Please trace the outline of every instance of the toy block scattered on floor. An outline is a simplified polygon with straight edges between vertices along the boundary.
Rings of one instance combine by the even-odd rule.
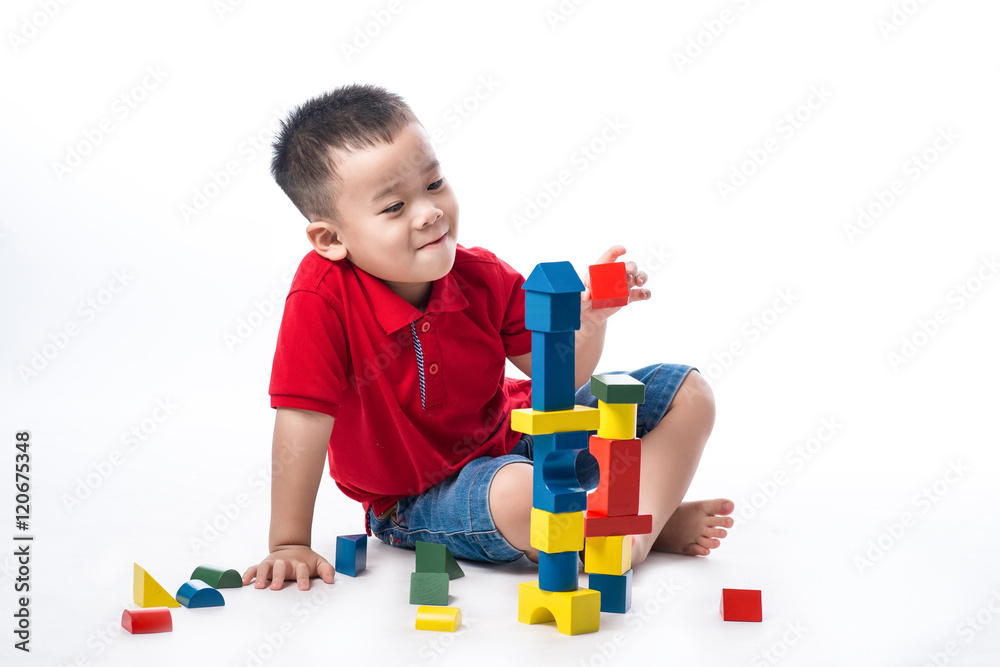
[[[720,613],[725,621],[762,622],[762,614],[761,591],[749,589],[727,589],[723,588],[720,603]]]
[[[523,623],[534,624],[555,621],[558,631],[563,634],[574,635],[595,632],[599,629],[600,621],[601,592],[587,589],[579,589],[574,591],[558,592],[542,591],[536,582],[528,582],[519,584],[518,599],[518,620]]]
[[[584,569],[588,574],[624,575],[631,567],[631,553],[633,541],[632,536],[621,536],[589,537],[585,539]]]
[[[532,331],[531,357],[532,375],[531,408],[537,411],[555,411],[572,409],[575,398],[575,371],[574,364],[565,364],[567,358],[572,359],[575,353],[575,331],[557,332],[556,333]]]
[[[338,536],[336,542],[335,570],[348,576],[355,577],[366,569],[367,539],[367,534]]]
[[[581,307],[580,294],[585,287],[569,261],[538,264],[522,285],[525,295],[525,325],[527,329],[534,331],[556,332],[561,331],[574,331],[580,328],[580,311]]]
[[[536,508],[532,508],[530,522],[530,543],[533,548],[550,553],[557,553],[570,551],[578,552],[585,547],[584,538],[583,512],[552,513]]]
[[[455,607],[425,606],[419,606],[417,612],[415,628],[419,630],[454,632],[461,626],[462,621],[461,610]]]
[[[589,574],[588,587],[592,590],[598,590],[601,594],[601,611],[608,613],[624,613],[628,611],[631,605],[632,581],[632,572],[630,568],[624,575],[609,575],[594,573]]]
[[[191,580],[199,580],[204,582],[217,589],[226,588],[241,588],[243,584],[241,575],[235,569],[225,569],[220,567],[208,565],[201,565],[194,570],[190,577]]]
[[[546,434],[575,431],[592,431],[599,430],[602,418],[599,409],[586,406],[576,405],[571,410],[546,411],[540,411],[524,408],[511,410],[511,426],[512,430],[531,435]],[[633,427],[631,438],[635,435],[634,418]]]
[[[182,606],[161,585],[138,564],[134,563],[133,594],[133,600],[139,606],[144,608],[155,607],[177,607]]]
[[[544,591],[573,591],[579,588],[578,583],[579,579],[578,570],[579,566],[578,551],[571,551],[552,553],[544,551],[539,551],[538,569],[539,573],[538,587]]]
[[[172,620],[169,608],[165,607],[156,607],[133,610],[125,610],[122,615],[121,624],[124,629],[132,634],[145,634],[167,632],[172,631]]]
[[[416,545],[416,572],[439,573],[447,573],[450,579],[454,579],[464,576],[464,572],[446,546],[442,544],[418,541]]]
[[[449,596],[449,575],[445,572],[418,572],[411,573],[409,603],[420,605],[447,605]]]
[[[613,440],[623,440],[635,438],[636,433],[637,404],[630,404],[606,403],[598,399],[599,420],[596,428],[598,437]]]
[[[641,452],[641,440],[636,438],[626,439],[609,439],[597,436],[591,436],[589,450],[600,466],[600,478],[597,487],[588,498],[588,510],[606,516],[621,516],[634,515],[638,513]]]
[[[623,262],[616,262],[593,265],[589,266],[590,285],[592,308],[597,309],[624,306],[629,302],[629,291],[626,267]]]
[[[593,537],[623,535],[638,535],[649,534],[652,530],[652,516],[648,513],[641,513],[623,516],[606,516],[589,510],[584,513],[584,531],[585,537]]]
[[[645,390],[645,384],[627,374],[621,373],[610,373],[608,374],[596,374],[591,377],[590,388],[590,393],[601,401],[610,404],[644,404]]]
[[[224,606],[225,602],[222,595],[219,591],[203,581],[197,580],[189,580],[180,586],[175,597],[182,606],[189,608],[204,608],[209,607]]]

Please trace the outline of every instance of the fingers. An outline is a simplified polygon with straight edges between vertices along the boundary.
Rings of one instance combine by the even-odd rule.
[[[335,570],[332,564],[330,564],[326,559],[320,559],[317,566],[317,574],[322,578],[325,583],[332,584],[334,581]]]
[[[272,579],[270,589],[273,590],[279,590],[282,586],[285,578],[287,567],[286,560],[278,559],[273,563]]]
[[[257,572],[258,566],[254,565],[248,568],[244,573],[242,578],[242,582],[244,586],[248,585],[253,579]]]
[[[607,263],[614,263],[618,258],[626,253],[626,249],[621,245],[614,245],[604,252],[596,263],[596,264]]]
[[[260,589],[265,588],[272,563],[264,560],[256,569],[256,579],[255,588]]]
[[[295,566],[295,572],[299,590],[305,591],[309,589],[310,572],[310,568],[305,562],[299,561]]]

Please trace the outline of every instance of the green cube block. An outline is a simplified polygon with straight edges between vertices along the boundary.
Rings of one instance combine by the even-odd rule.
[[[241,575],[234,569],[225,569],[220,567],[208,565],[201,565],[196,568],[190,577],[191,580],[198,580],[206,583],[216,589],[225,588],[239,588],[243,585]]]
[[[464,572],[446,546],[441,544],[418,541],[416,545],[416,572],[448,573],[450,579],[455,579],[464,576]]]
[[[598,374],[592,376],[590,386],[590,393],[605,403],[612,404],[644,404],[645,385],[640,381],[626,374]]]
[[[449,593],[449,578],[447,573],[441,572],[412,572],[410,580],[410,595],[409,600],[410,604],[423,605],[433,605],[444,606],[448,605]]]

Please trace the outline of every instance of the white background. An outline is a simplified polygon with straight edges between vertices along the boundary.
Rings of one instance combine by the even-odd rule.
[[[707,665],[987,665],[1000,653],[997,481],[998,322],[996,177],[1000,7],[990,2],[590,2],[526,2],[282,2],[66,3],[16,0],[4,3],[0,57],[0,266],[3,288],[0,434],[3,489],[0,607],[3,665],[311,664],[367,655],[397,664],[607,664],[606,660]],[[710,558],[654,556],[636,570],[631,614],[603,615],[600,633],[574,637],[516,622],[516,584],[536,576],[531,565],[469,565],[450,591],[466,622],[456,636],[415,632],[406,590],[414,555],[370,541],[368,571],[309,591],[227,591],[225,609],[175,610],[173,634],[131,637],[117,629],[122,610],[131,607],[132,562],[143,564],[172,593],[201,562],[242,569],[265,556],[269,502],[267,475],[273,418],[266,390],[283,297],[307,245],[302,218],[269,177],[270,137],[278,118],[313,95],[352,82],[379,84],[404,96],[428,129],[442,131],[436,149],[461,202],[461,244],[486,246],[527,275],[538,261],[571,260],[580,271],[616,242],[647,270],[653,297],[614,316],[599,370],[622,370],[662,361],[696,364],[714,385],[719,417],[690,495],[735,499],[740,523]],[[31,655],[14,650],[14,433],[31,430]],[[325,478],[318,503],[313,544],[332,559],[336,535],[363,531],[363,513]],[[716,610],[722,586],[762,589],[765,623],[724,623]]]

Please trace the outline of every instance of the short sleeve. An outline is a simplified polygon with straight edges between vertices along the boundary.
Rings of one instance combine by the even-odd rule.
[[[336,417],[347,376],[345,369],[348,357],[346,332],[341,318],[327,300],[312,291],[294,291],[287,297],[277,341],[269,389],[272,408],[285,407],[304,409],[324,413]]]
[[[523,356],[531,351],[531,332],[525,329],[525,301],[522,287],[525,281],[522,275],[502,260],[497,257],[497,264],[502,285],[500,292],[504,300],[504,312],[500,332],[506,357]]]

